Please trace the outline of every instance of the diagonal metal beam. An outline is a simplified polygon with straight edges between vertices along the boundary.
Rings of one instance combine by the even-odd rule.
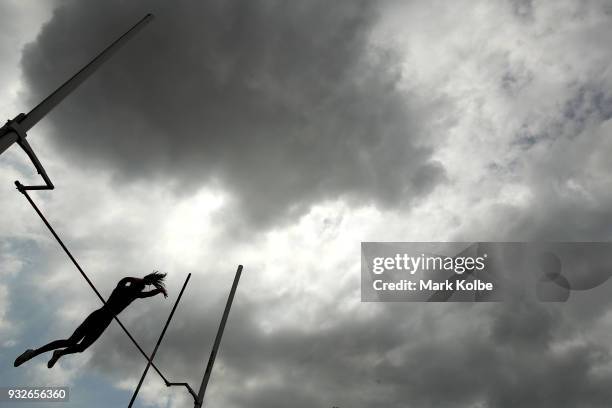
[[[28,131],[43,118],[68,95],[72,92],[93,73],[119,49],[148,23],[153,19],[153,14],[147,14],[138,22],[100,53],[90,62],[31,110],[28,114],[20,114],[14,120],[19,126],[23,130],[24,134]],[[0,130],[0,155],[20,138],[19,134],[10,126],[5,125]]]

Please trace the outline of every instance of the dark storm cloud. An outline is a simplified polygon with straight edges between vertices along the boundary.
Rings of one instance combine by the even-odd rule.
[[[35,42],[25,49],[22,64],[33,102],[54,88],[102,46],[149,10],[158,18],[51,116],[55,126],[54,141],[74,162],[74,168],[95,163],[116,169],[120,178],[171,178],[179,188],[191,189],[205,183],[219,182],[234,194],[248,221],[264,224],[289,215],[302,214],[314,200],[344,196],[394,206],[431,190],[445,175],[440,165],[430,161],[431,151],[419,136],[429,118],[430,102],[414,103],[397,88],[400,77],[397,61],[390,51],[374,49],[369,43],[370,28],[377,22],[376,1],[321,1],[302,2],[261,1],[101,2],[70,2],[58,8]]]

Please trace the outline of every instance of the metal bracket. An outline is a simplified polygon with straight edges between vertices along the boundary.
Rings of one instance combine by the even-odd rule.
[[[27,135],[24,129],[21,127],[20,122],[25,118],[25,114],[21,113],[15,119],[9,120],[5,123],[5,128],[13,132],[18,136],[17,143],[24,151],[28,156],[45,183],[45,185],[39,185],[25,186],[18,181],[14,181],[18,190],[22,193],[27,190],[53,190],[54,186],[41,163],[37,157],[34,151],[27,141],[26,139]]]
[[[194,403],[197,405],[199,403],[198,396],[192,388],[188,383],[179,383],[167,382],[166,385],[167,387],[176,386],[184,386],[194,399]]]

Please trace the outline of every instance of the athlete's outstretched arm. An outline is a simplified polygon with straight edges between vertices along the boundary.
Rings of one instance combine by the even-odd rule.
[[[166,296],[167,298],[167,293],[165,290],[161,289],[153,289],[155,290],[147,291],[143,291],[139,293],[138,298],[146,298],[154,296],[160,293],[163,293],[165,298]]]

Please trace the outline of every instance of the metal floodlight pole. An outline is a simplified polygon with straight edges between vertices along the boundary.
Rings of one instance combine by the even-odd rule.
[[[243,266],[239,265],[237,270],[223,314],[220,324],[213,346],[203,378],[198,394],[198,398],[194,404],[194,408],[198,408],[202,407],[205,393],[219,347],[225,326],[240,277],[242,272]]]
[[[123,45],[129,40],[148,23],[153,19],[153,14],[147,14],[137,23],[100,53],[91,61],[35,107],[27,114],[20,114],[0,128],[0,155],[12,145],[17,142],[28,155],[37,169],[45,181],[47,186],[32,189],[52,189],[53,186],[44,171],[44,169],[36,157],[26,140],[27,132],[44,117],[67,96],[73,91],[105,62]]]

